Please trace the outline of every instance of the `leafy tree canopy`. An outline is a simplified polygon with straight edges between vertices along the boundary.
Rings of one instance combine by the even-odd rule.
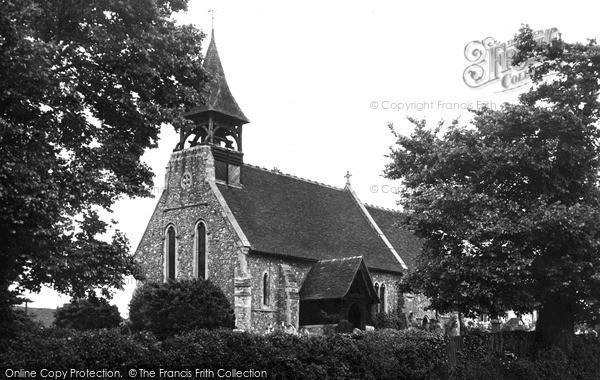
[[[107,294],[110,288],[123,286],[122,275],[135,273],[125,236],[117,232],[109,243],[98,238],[107,231],[108,224],[99,217],[98,209],[107,209],[122,196],[148,196],[152,183],[152,172],[140,159],[145,150],[156,146],[160,125],[170,123],[177,129],[185,122],[181,116],[183,110],[201,101],[206,75],[201,66],[201,42],[203,34],[191,26],[176,25],[173,14],[186,9],[187,0],[102,0],[90,1],[68,0],[0,0],[0,247],[0,310],[6,312],[18,293],[25,289],[35,291],[48,284],[61,292],[81,298],[90,288],[99,287]]]
[[[600,190],[598,181],[600,151],[598,127],[600,79],[600,49],[594,40],[586,44],[565,42],[559,39],[547,44],[536,44],[530,27],[523,27],[515,38],[519,51],[516,64],[533,58],[536,63],[529,68],[535,86],[515,105],[505,104],[500,110],[484,109],[476,111],[472,125],[464,126],[455,121],[444,130],[427,128],[424,121],[412,120],[417,127],[409,137],[396,134],[397,142],[390,155],[393,161],[385,168],[388,178],[402,179],[404,187],[401,203],[407,212],[405,223],[424,239],[424,246],[415,270],[404,279],[404,286],[431,297],[433,308],[440,311],[460,311],[466,314],[483,313],[502,316],[508,309],[519,312],[540,311],[538,330],[549,337],[573,330],[574,321],[596,321],[600,315]]]

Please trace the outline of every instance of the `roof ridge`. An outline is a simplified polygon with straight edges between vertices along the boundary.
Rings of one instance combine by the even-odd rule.
[[[404,261],[379,226],[370,213],[351,187],[348,188],[354,200],[361,210],[363,214],[376,232],[383,243],[390,251],[397,260],[403,269],[406,270],[408,269]]]
[[[359,258],[363,259],[365,258],[361,255],[357,255],[355,256],[340,258],[329,259],[319,260],[319,262],[330,262],[337,261],[350,260]]]
[[[342,191],[344,191],[344,188],[337,187],[332,185],[308,179],[296,176],[292,174],[282,172],[246,163],[244,163],[244,166],[247,166],[274,174],[303,181],[309,183],[314,184],[332,189]]]
[[[400,214],[403,212],[401,210],[388,208],[382,206],[366,203],[363,204],[367,207],[368,207],[384,211],[387,211]]]

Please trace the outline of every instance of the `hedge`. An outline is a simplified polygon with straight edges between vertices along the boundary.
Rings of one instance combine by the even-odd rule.
[[[44,368],[50,368],[54,370],[83,369],[101,369],[122,370],[130,368],[150,367],[163,360],[164,353],[160,350],[158,342],[151,334],[122,335],[119,329],[79,331],[70,329],[51,328],[32,333],[22,333],[7,343],[5,351],[0,355],[0,367],[33,370],[40,370]]]
[[[379,331],[355,334],[337,334],[307,337],[278,333],[263,335],[227,330],[198,330],[174,337],[161,342],[149,334],[123,335],[118,329],[93,331],[83,331],[50,329],[33,334],[26,332],[9,342],[7,351],[0,356],[0,366],[31,370],[51,367],[55,369],[104,369],[119,370],[125,378],[130,368],[163,369],[197,368],[208,369],[266,370],[269,378],[286,379],[415,379],[445,378],[449,370],[445,354],[446,339],[442,336],[419,331]]]
[[[501,353],[491,350],[488,343],[490,335],[483,333],[470,333],[464,336],[456,365],[452,368],[448,361],[449,338],[443,335],[412,329],[399,331],[385,330],[352,334],[337,334],[318,336],[298,336],[279,332],[263,335],[227,330],[197,330],[160,341],[149,333],[124,334],[118,329],[92,331],[50,329],[24,333],[9,341],[0,342],[4,349],[0,356],[0,367],[33,370],[44,368],[61,369],[102,369],[119,370],[125,379],[129,369],[144,368],[149,370],[193,368],[207,369],[266,370],[270,379],[484,379],[585,379],[600,378],[600,339],[587,336],[576,336],[572,355],[567,355],[557,349],[543,350],[520,356],[508,350],[524,345],[525,335],[507,335],[504,340],[505,350]]]
[[[485,378],[486,380],[515,379],[542,380],[551,379],[561,380],[580,379],[600,379],[600,339],[590,335],[575,335],[573,343],[573,352],[568,355],[556,347],[546,348],[536,347],[535,332],[514,331],[502,333],[503,346],[501,351],[492,349],[490,344],[491,334],[480,331],[471,331],[462,337],[462,346],[458,356],[458,361],[451,373],[451,379],[478,379]]]

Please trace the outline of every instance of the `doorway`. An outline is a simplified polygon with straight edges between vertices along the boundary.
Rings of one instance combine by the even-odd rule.
[[[359,306],[355,303],[353,304],[352,304],[348,312],[348,321],[352,324],[354,328],[362,329],[363,324],[362,323],[362,313]]]

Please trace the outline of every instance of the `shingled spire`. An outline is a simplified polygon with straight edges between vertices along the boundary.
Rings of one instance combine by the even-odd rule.
[[[211,40],[202,66],[210,75],[212,79],[207,86],[206,102],[193,109],[184,116],[194,121],[194,127],[181,131],[180,140],[177,150],[186,148],[186,142],[191,146],[199,144],[208,144],[236,150],[241,152],[242,136],[242,125],[248,123],[249,121],[238,105],[228,86],[221,61],[217,49],[213,30],[211,34]]]

